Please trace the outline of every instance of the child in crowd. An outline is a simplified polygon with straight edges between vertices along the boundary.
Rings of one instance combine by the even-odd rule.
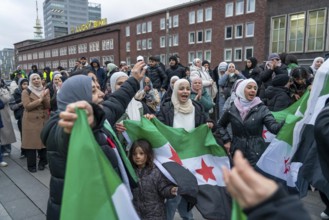
[[[138,187],[133,189],[132,188],[133,199],[133,203],[138,214],[141,219],[158,220],[166,220],[165,203],[165,198],[172,198],[176,196],[178,188],[169,181],[160,171],[153,163],[154,156],[151,145],[148,141],[144,140],[136,140],[130,150],[129,158],[133,165],[138,176],[139,180]]]
[[[296,101],[300,99],[307,89],[311,84],[313,80],[313,76],[312,75],[308,73],[306,69],[302,67],[297,67],[299,68],[296,68],[291,71],[292,83],[290,86],[290,93],[293,100],[294,101]]]

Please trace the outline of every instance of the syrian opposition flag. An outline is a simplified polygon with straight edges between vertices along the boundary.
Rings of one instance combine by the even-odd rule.
[[[147,119],[143,117],[141,121],[127,120],[124,121],[124,126],[126,127],[129,138],[131,142],[141,139],[147,140],[151,145],[153,149],[154,155],[154,163],[169,180],[178,186],[178,194],[185,198],[190,206],[186,208],[189,210],[196,204],[197,200],[198,186],[197,181],[195,177],[189,170],[182,166],[183,165],[182,161],[174,149],[165,137],[160,133],[152,122]]]
[[[296,110],[294,115],[287,113],[286,118],[286,122],[276,137],[272,141],[257,163],[257,167],[263,174],[287,185],[292,192],[298,191],[296,184],[300,168],[303,164],[307,155],[305,154],[311,147],[314,141],[313,135],[312,133],[315,120],[317,116],[325,104],[326,99],[329,97],[329,61],[326,61],[318,70],[312,85],[311,92],[303,95]],[[273,115],[277,118],[277,114],[282,114],[273,112]]]
[[[152,121],[156,127],[173,146],[180,158],[184,166],[192,172],[196,178],[199,186],[199,192],[197,198],[197,202],[196,206],[204,218],[209,219],[229,219],[231,214],[231,200],[226,191],[225,182],[224,184],[221,168],[224,166],[230,169],[229,159],[226,154],[223,148],[218,145],[210,129],[206,125],[202,125],[189,132],[181,128],[173,128],[165,125],[156,119],[152,119]]]
[[[127,188],[122,182],[96,141],[88,123],[86,114],[84,110],[78,109],[76,111],[78,116],[71,133],[69,145],[63,195],[61,211],[61,220],[73,220],[71,219],[87,220],[94,219],[101,220],[114,219],[112,220],[126,219],[130,219],[134,220],[139,218],[132,204]]]

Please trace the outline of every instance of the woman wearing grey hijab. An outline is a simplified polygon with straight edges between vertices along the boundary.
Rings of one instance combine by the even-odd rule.
[[[143,66],[145,66],[145,62],[139,62],[134,67],[132,71],[132,77],[122,84],[121,88],[112,94],[108,99],[104,100],[104,94],[90,77],[82,75],[74,76],[65,81],[57,95],[57,101],[58,111],[53,115],[45,126],[41,134],[42,141],[47,146],[47,150],[49,162],[49,167],[51,175],[50,186],[50,196],[47,211],[47,220],[55,220],[59,219],[64,183],[67,154],[71,130],[76,119],[75,109],[79,108],[87,110],[88,121],[93,131],[96,140],[101,147],[105,154],[120,177],[123,173],[119,167],[119,160],[114,151],[109,145],[111,143],[116,144],[113,134],[104,128],[104,123],[106,119],[112,126],[118,120],[125,111],[129,103],[139,89],[139,82],[143,77],[145,71],[142,71]]]

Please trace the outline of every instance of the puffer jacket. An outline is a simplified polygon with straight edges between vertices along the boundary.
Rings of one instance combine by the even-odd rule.
[[[267,107],[262,103],[252,108],[247,115],[243,122],[238,110],[234,104],[224,113],[218,124],[219,133],[224,143],[231,142],[231,146],[230,150],[233,155],[236,150],[241,150],[246,159],[249,161],[252,166],[255,166],[258,160],[266,148],[265,142],[262,136],[263,130],[263,125],[265,125],[270,132],[274,134],[277,134],[284,123],[284,121],[280,123],[277,122]],[[229,123],[231,123],[233,137],[232,139],[226,129]]]
[[[138,187],[132,190],[133,198],[133,203],[136,210],[140,218],[144,220],[166,220],[165,205],[165,199],[176,197],[171,194],[171,188],[175,186],[164,176],[156,166],[152,167],[146,167],[142,169],[135,169],[139,179]]]
[[[159,65],[157,65],[153,67],[148,67],[147,71],[146,71],[145,75],[148,76],[153,84],[153,88],[155,88],[159,90],[162,88],[165,89],[167,88],[168,81],[168,77]]]
[[[55,112],[45,125],[41,133],[41,138],[47,149],[47,154],[51,176],[50,185],[50,196],[48,201],[47,214],[47,220],[58,220],[60,216],[60,211],[62,200],[67,154],[70,136],[70,135],[64,132],[63,128],[58,126],[59,116],[59,112]],[[131,77],[121,86],[119,90],[114,93],[106,100],[102,103],[103,107],[102,109],[96,105],[92,104],[93,108],[96,125],[93,129],[93,131],[95,138],[114,168],[120,176],[117,158],[113,150],[108,145],[104,134],[113,140],[105,130],[103,126],[104,119],[107,119],[110,124],[114,124],[124,113],[129,103],[139,88],[139,83],[135,78]]]
[[[186,77],[185,69],[177,65],[173,66],[172,66],[165,71],[166,74],[168,78],[168,81],[170,81],[171,77],[176,76],[177,76],[181,79]]]
[[[284,87],[277,87],[269,86],[265,91],[265,97],[267,100],[267,105],[270,111],[280,111],[288,107],[292,104],[292,100],[290,97],[290,93],[288,88]]]

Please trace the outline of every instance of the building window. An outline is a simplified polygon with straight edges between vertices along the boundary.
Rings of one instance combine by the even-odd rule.
[[[147,43],[146,39],[143,39],[142,42],[142,50],[146,50],[147,47],[146,43]]]
[[[60,66],[66,69],[67,67],[67,60],[61,60],[60,62]]]
[[[179,44],[179,39],[178,34],[175,34],[172,36],[173,46],[178,46]]]
[[[246,8],[248,14],[249,13],[255,12],[255,0],[247,0],[247,10]]]
[[[130,52],[130,42],[126,42],[126,52]]]
[[[189,24],[194,24],[195,22],[195,11],[191,11],[190,13],[189,11]]]
[[[197,43],[202,43],[203,41],[203,32],[204,31],[200,30],[198,31],[197,32]]]
[[[147,25],[145,21],[143,24],[142,22],[142,33],[146,33],[147,29]]]
[[[126,37],[129,37],[130,35],[130,26],[126,26],[125,30],[126,34]]]
[[[79,44],[78,47],[78,53],[86,53],[87,51],[87,44]]]
[[[160,48],[164,48],[166,45],[166,40],[165,36],[161,36],[160,39]]]
[[[198,59],[203,60],[203,51],[196,51],[196,58],[200,58]]]
[[[29,60],[32,60],[32,54],[30,52],[27,56],[28,61]]]
[[[141,34],[141,24],[137,24],[136,29],[137,36],[139,34]]]
[[[147,47],[148,49],[152,49],[152,38],[149,38],[147,41]]]
[[[23,64],[23,66],[22,66],[24,70],[27,70],[28,68],[27,64]]]
[[[160,60],[162,63],[166,63],[167,62],[166,55],[165,54],[161,54],[160,56]]]
[[[235,10],[236,14],[236,15],[240,15],[244,13],[244,0],[237,0],[236,3],[236,12]]]
[[[242,38],[243,36],[243,25],[241,24],[237,24],[239,25],[235,25],[235,38]]]
[[[92,52],[99,51],[99,41],[95,41],[97,42],[90,42],[89,45],[89,51]]]
[[[59,66],[59,61],[52,61],[52,68],[55,69]]]
[[[44,67],[44,62],[39,62],[38,67],[40,69],[44,69],[45,65]]]
[[[297,14],[291,15],[289,17],[289,27],[288,44],[289,44],[288,48],[289,48],[288,52],[303,52],[304,37],[305,19],[305,14],[303,13],[299,13],[301,14]]]
[[[233,33],[233,26],[226,26],[225,29],[225,40],[232,39]]]
[[[19,55],[18,60],[21,61],[22,61],[22,57],[23,56]]]
[[[233,9],[234,5],[233,2],[228,2],[230,3],[226,3],[225,10],[225,17],[229,17],[233,16]]]
[[[152,21],[148,21],[150,22],[147,22],[147,31],[148,33],[152,32]]]
[[[137,46],[137,49],[138,51],[141,50],[142,46],[142,44],[141,40],[137,40],[137,44],[136,42]]]
[[[272,18],[271,27],[272,32],[271,35],[271,43],[270,45],[271,49],[271,53],[280,53],[285,51],[285,47],[286,29],[286,16],[282,16],[280,17]]]
[[[51,61],[47,61],[46,63],[46,67],[50,67],[50,69],[52,64]],[[56,68],[57,68],[57,67],[56,66]]]
[[[195,42],[195,32],[189,32],[189,44],[194,44]]]
[[[206,8],[205,11],[205,21],[211,21],[212,19],[212,7],[208,7],[210,8]]]
[[[212,29],[206,29],[205,32],[205,42],[211,42],[212,40]]]
[[[165,22],[166,24],[165,19],[166,18],[161,18],[160,21],[160,30],[164,30],[165,28]]]
[[[231,62],[232,60],[232,49],[225,49],[224,52],[224,58],[225,62]]]
[[[33,59],[38,59],[38,55],[36,51],[34,54],[33,52]]]
[[[242,48],[235,48],[234,51],[234,61],[242,61]]]
[[[193,50],[192,52],[188,52],[188,62],[191,63],[192,63],[195,58],[195,53]]]
[[[52,57],[57,57],[58,55],[58,49],[53,49],[52,52]],[[57,64],[57,66],[58,66],[58,65]]]
[[[174,17],[173,15],[173,27],[178,27],[179,25],[179,15],[175,15]]]
[[[75,66],[76,59],[69,59],[69,68],[74,68]]]
[[[308,23],[307,28],[308,26],[307,37],[307,51],[323,51],[324,47],[324,42],[326,22],[325,23],[326,13],[325,9],[321,10],[313,11],[309,11],[308,19]]]
[[[69,46],[68,49],[68,53],[69,55],[76,54],[76,45],[72,45],[74,46]]]
[[[203,9],[199,9],[198,11],[197,9],[197,23],[199,23],[203,22]]]
[[[108,39],[106,40],[102,40],[102,50],[108,50],[113,49],[113,45],[114,47],[113,43],[113,39]]]
[[[108,62],[106,61],[114,62],[114,56],[112,55],[108,56],[104,56],[102,57],[103,63]]]
[[[253,47],[245,47],[245,51],[244,56],[245,54],[244,60],[246,60],[250,58],[251,57],[253,57]]]
[[[126,61],[127,65],[131,65],[131,58],[130,57],[126,57]]]
[[[211,63],[211,50],[205,50],[204,53],[204,59]]]
[[[248,22],[247,24],[246,22],[245,32],[245,36],[248,37],[253,37],[254,35],[254,22]]]
[[[23,61],[26,61],[27,59],[27,55],[25,53],[23,56]]]
[[[172,17],[170,16],[168,20],[168,28],[172,28]]]
[[[173,41],[172,37],[173,39],[172,35],[169,35],[168,40],[169,47],[173,46],[172,45],[172,39]]]
[[[51,56],[51,51],[50,50],[46,50],[45,53],[45,58],[50,58]],[[24,54],[23,57],[24,58]],[[23,60],[24,60],[25,59],[23,59]]]
[[[67,55],[67,47],[62,47],[64,48],[60,48],[60,56],[63,56]]]

